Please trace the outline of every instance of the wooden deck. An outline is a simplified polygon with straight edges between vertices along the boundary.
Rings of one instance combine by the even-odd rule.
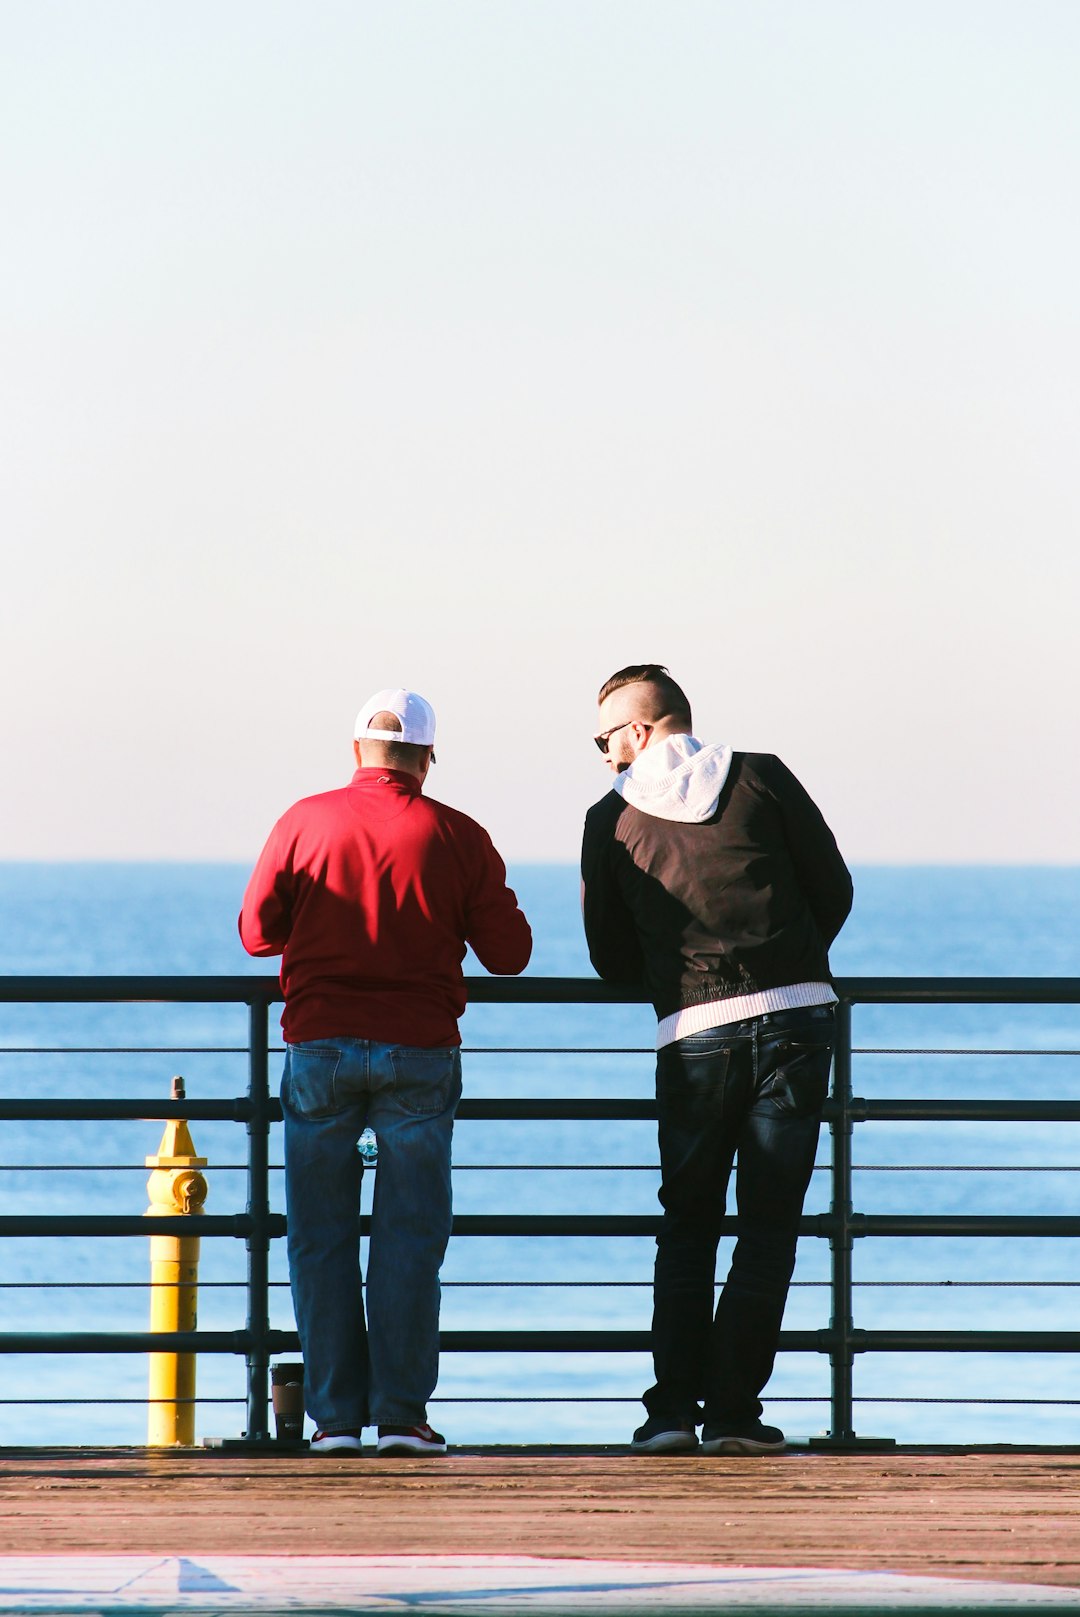
[[[238,1554],[383,1554],[512,1553],[546,1556],[889,1571],[1080,1587],[1080,1449],[1030,1451],[909,1450],[849,1455],[797,1452],[764,1459],[639,1458],[620,1451],[460,1450],[441,1460],[344,1460],[299,1454],[267,1457],[209,1451],[0,1450],[0,1551],[19,1555],[136,1552],[159,1555]]]

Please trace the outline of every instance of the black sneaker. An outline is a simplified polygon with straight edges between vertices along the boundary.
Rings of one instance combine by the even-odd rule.
[[[651,1454],[676,1454],[693,1452],[699,1447],[694,1426],[690,1421],[668,1416],[655,1415],[649,1417],[645,1423],[635,1431],[629,1448],[632,1453]]]
[[[779,1429],[762,1424],[758,1419],[720,1424],[706,1423],[702,1434],[701,1452],[708,1455],[758,1455],[783,1452],[786,1447],[784,1435]]]

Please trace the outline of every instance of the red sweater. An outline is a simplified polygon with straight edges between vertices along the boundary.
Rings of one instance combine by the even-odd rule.
[[[301,1042],[347,1036],[425,1047],[459,1044],[457,1021],[466,1003],[461,963],[468,943],[489,972],[514,976],[526,968],[532,949],[531,929],[506,881],[505,867],[486,832],[471,818],[422,795],[420,782],[410,774],[389,769],[360,768],[348,786],[301,800],[286,812],[273,829],[248,884],[239,921],[241,941],[252,956],[282,955],[281,982],[286,1001],[282,1025],[287,1042]]]

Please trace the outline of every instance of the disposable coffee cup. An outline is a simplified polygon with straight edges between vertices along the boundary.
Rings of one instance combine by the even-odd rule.
[[[303,1384],[304,1368],[301,1362],[274,1364],[271,1369],[272,1398],[277,1440],[296,1441],[302,1439],[304,1423],[304,1391]]]

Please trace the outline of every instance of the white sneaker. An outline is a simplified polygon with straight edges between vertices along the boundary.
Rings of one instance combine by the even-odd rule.
[[[311,1453],[320,1454],[338,1453],[357,1456],[363,1453],[362,1437],[358,1430],[325,1432],[317,1430],[310,1441],[309,1448]]]
[[[378,1454],[383,1455],[444,1455],[447,1450],[446,1439],[425,1423],[413,1427],[395,1426],[379,1426],[378,1431]]]

